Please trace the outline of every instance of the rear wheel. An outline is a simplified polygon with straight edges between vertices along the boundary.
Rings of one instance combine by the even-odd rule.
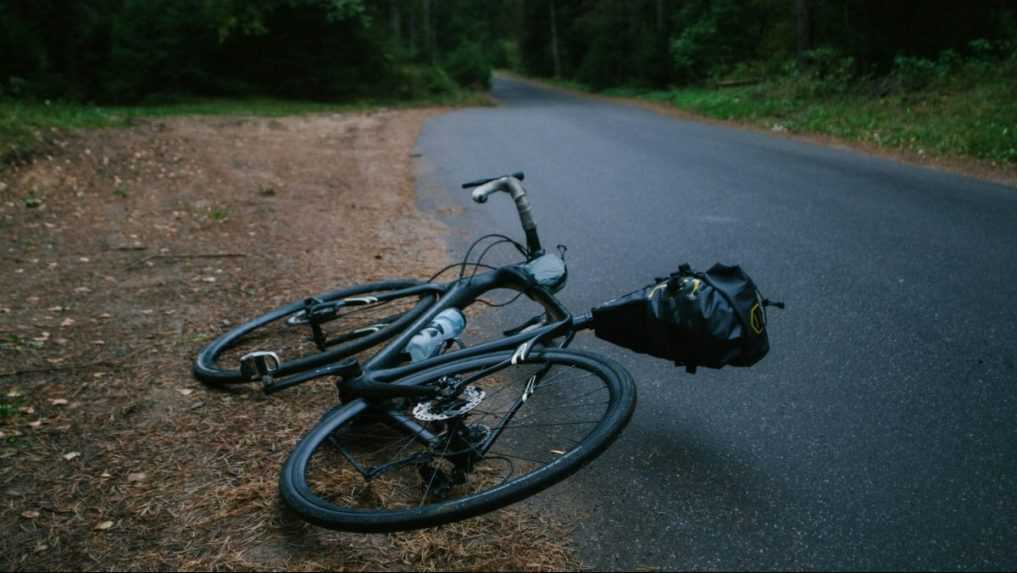
[[[283,467],[279,490],[287,505],[310,522],[327,528],[366,532],[380,532],[420,528],[451,522],[497,509],[534,494],[571,475],[606,449],[628,422],[635,404],[636,390],[629,374],[621,366],[594,355],[573,351],[551,350],[532,352],[525,363],[511,364],[511,352],[493,353],[436,367],[403,379],[400,383],[444,388],[451,397],[421,401],[406,399],[373,406],[360,398],[330,412],[299,442]]]
[[[422,284],[416,281],[404,280],[365,284],[329,292],[284,306],[236,327],[213,341],[200,352],[193,367],[194,375],[203,382],[214,384],[249,382],[251,378],[241,375],[239,367],[241,357],[255,351],[274,352],[281,358],[276,375],[287,375],[326,364],[365,350],[394,336],[425,312],[437,298],[436,291],[405,292]]]

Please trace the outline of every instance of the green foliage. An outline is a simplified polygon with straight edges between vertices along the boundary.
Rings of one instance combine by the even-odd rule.
[[[479,44],[467,41],[463,43],[448,55],[445,61],[445,68],[453,80],[461,85],[476,88],[489,88],[491,79],[491,63],[484,51]]]
[[[719,35],[715,23],[707,18],[697,21],[686,27],[676,39],[672,41],[671,52],[675,69],[679,77],[691,79],[704,77],[712,66],[717,64],[712,56],[711,47],[719,41]]]
[[[407,65],[400,68],[394,80],[391,93],[404,100],[416,100],[451,95],[458,92],[459,87],[441,67],[426,65]]]
[[[904,88],[910,90],[919,90],[929,86],[934,81],[941,78],[950,69],[945,65],[940,65],[936,62],[918,57],[899,56],[895,57],[893,73],[901,83]],[[942,60],[948,61],[953,57],[949,55]]]
[[[699,84],[712,79],[747,79],[739,74],[792,76],[802,90],[827,95],[842,94],[863,77],[900,75],[908,85],[924,85],[939,75],[939,69],[952,70],[960,57],[967,68],[977,68],[979,62],[991,62],[997,75],[1004,70],[998,64],[1017,52],[1017,9],[1012,2],[971,3],[919,0],[805,0],[810,18],[801,22],[791,0],[520,0],[522,25],[518,33],[522,70],[545,78],[555,73],[553,54],[558,51],[562,78],[580,81],[599,90],[625,85],[648,87]],[[550,24],[552,7],[557,15],[556,35]],[[806,65],[784,69],[792,59]],[[934,62],[937,70],[928,70],[925,62]],[[898,55],[909,59],[898,63]]]
[[[802,62],[795,62],[785,69],[786,75],[783,80],[799,97],[828,97],[847,93],[852,87],[856,76],[854,58],[845,55],[835,48],[825,47],[807,51]]]
[[[506,39],[495,42],[495,47],[491,59],[491,67],[505,69],[516,71],[523,71],[522,60],[518,43],[515,41]]]
[[[1012,84],[1010,78],[982,76],[979,81],[972,81],[966,61],[953,72],[935,80],[922,92],[903,90],[881,95],[878,87],[883,80],[862,81],[852,89],[833,95],[814,88],[802,88],[803,84],[820,80],[807,77],[782,77],[751,86],[718,89],[692,88],[644,93],[640,97],[666,103],[710,117],[746,122],[777,131],[824,134],[889,148],[904,149],[923,155],[960,156],[1017,166],[1017,106],[1012,105]],[[929,66],[922,62],[919,69],[926,70]]]
[[[747,1],[731,0],[699,0],[685,3],[675,17],[679,23],[670,42],[670,53],[676,80],[684,82],[692,82],[724,74],[739,63],[759,59],[759,46],[766,44],[772,47],[776,45],[776,41],[769,33],[775,20],[774,15],[784,15],[764,0]]]
[[[491,61],[505,36],[492,32],[498,11],[472,0],[49,0],[0,0],[0,96],[49,98],[110,103],[137,103],[161,97],[256,95],[320,100],[355,99],[396,93],[404,96],[450,94],[458,87],[448,76],[429,67],[446,62],[463,85],[487,85]],[[428,69],[407,71],[407,67],[426,65]]]

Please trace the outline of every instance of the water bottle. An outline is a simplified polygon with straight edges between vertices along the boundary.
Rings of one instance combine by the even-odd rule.
[[[440,313],[423,329],[411,338],[404,350],[404,355],[408,355],[410,360],[414,362],[426,359],[437,355],[445,342],[455,338],[464,330],[466,321],[464,316],[457,308],[449,308]]]

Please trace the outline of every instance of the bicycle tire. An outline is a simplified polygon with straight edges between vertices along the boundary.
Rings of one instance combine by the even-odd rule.
[[[540,350],[532,353],[523,364],[510,364],[512,352],[497,352],[454,362],[403,378],[399,384],[434,384],[443,379],[502,365],[502,369],[551,367],[551,378],[544,378],[503,426],[494,444],[473,466],[468,481],[457,487],[469,492],[453,499],[429,500],[433,483],[441,471],[455,473],[446,463],[444,471],[432,467],[462,454],[464,450],[449,452],[449,445],[439,456],[444,459],[415,464],[419,483],[414,484],[413,464],[399,460],[376,466],[365,466],[362,462],[396,447],[397,443],[377,448],[376,440],[392,429],[369,419],[377,416],[364,399],[354,400],[325,414],[315,427],[301,439],[284,464],[280,479],[280,494],[286,505],[306,521],[325,528],[359,532],[387,532],[428,527],[465,519],[503,507],[537,493],[566,478],[601,454],[623,430],[633,413],[637,390],[629,373],[620,365],[597,355],[569,350]],[[572,381],[565,387],[553,368],[566,366],[565,375],[578,370],[591,376],[596,392],[601,384],[608,400],[596,421],[573,421],[568,417],[573,411],[582,417],[597,415],[584,412],[591,405],[596,412],[598,401],[555,413],[555,400],[574,398],[583,388]],[[486,462],[505,465],[506,456],[532,462],[534,467],[511,479],[505,478],[494,486]],[[529,441],[579,429],[580,424],[592,425],[578,441],[560,449],[546,449]],[[500,398],[486,393],[484,399],[462,419],[487,416],[483,409],[497,409],[510,393]],[[502,379],[498,384],[517,386],[514,371],[506,375],[483,378]],[[356,466],[362,469],[393,468],[367,480]],[[403,444],[396,456],[416,457]],[[588,388],[579,400],[598,400]],[[524,428],[510,438],[505,433],[514,428]],[[475,426],[463,424],[459,427],[473,433]],[[452,434],[452,423],[446,421],[446,434]],[[530,405],[543,404],[536,415]],[[442,446],[416,446],[434,451]],[[522,419],[517,418],[524,408],[530,408]],[[536,453],[544,452],[545,459],[535,459]],[[394,507],[371,507],[390,502]],[[546,414],[553,423],[541,423]],[[419,495],[420,501],[413,505],[412,498]],[[512,455],[499,450],[512,448]],[[365,450],[365,456],[350,448]],[[563,442],[573,439],[559,435]],[[423,487],[423,494],[413,493]]]
[[[221,365],[224,353],[242,354],[252,350],[278,351],[266,342],[267,347],[243,349],[245,344],[254,344],[259,333],[271,329],[278,330],[286,344],[304,345],[303,354],[291,359],[284,354],[275,375],[283,376],[324,365],[363,351],[394,336],[424,313],[437,298],[435,292],[422,292],[382,302],[354,307],[350,314],[359,313],[357,319],[371,319],[373,310],[388,308],[391,321],[367,333],[323,350],[319,348],[310,349],[310,344],[299,333],[300,325],[287,325],[287,319],[304,311],[304,300],[279,307],[272,311],[240,325],[219,336],[200,351],[193,365],[193,375],[206,384],[232,384],[253,381],[242,376],[239,368],[228,368]],[[414,280],[393,280],[359,285],[318,294],[315,298],[325,303],[357,297],[379,296],[423,284]],[[350,332],[356,332],[357,324],[346,324]],[[235,364],[239,365],[239,358],[234,355]],[[342,332],[341,338],[351,334]],[[287,328],[294,332],[286,333]],[[405,308],[392,310],[400,306]]]

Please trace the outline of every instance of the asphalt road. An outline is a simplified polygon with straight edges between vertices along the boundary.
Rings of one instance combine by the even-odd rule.
[[[457,186],[467,179],[523,170],[544,243],[566,243],[571,280],[561,297],[575,312],[643,285],[687,261],[703,270],[715,261],[743,264],[767,297],[787,302],[787,311],[770,311],[771,354],[754,368],[686,373],[665,362],[630,353],[583,335],[575,346],[603,351],[631,369],[641,396],[633,421],[616,444],[588,468],[532,502],[560,509],[577,522],[576,536],[584,563],[591,568],[738,569],[1017,569],[1017,190],[847,151],[807,144],[765,134],[667,118],[639,108],[566,95],[502,79],[493,86],[500,107],[457,111],[430,120],[418,141],[420,204],[439,213],[454,230],[453,252],[461,256],[464,239],[494,230],[520,235],[516,213],[505,196],[474,206]]]

